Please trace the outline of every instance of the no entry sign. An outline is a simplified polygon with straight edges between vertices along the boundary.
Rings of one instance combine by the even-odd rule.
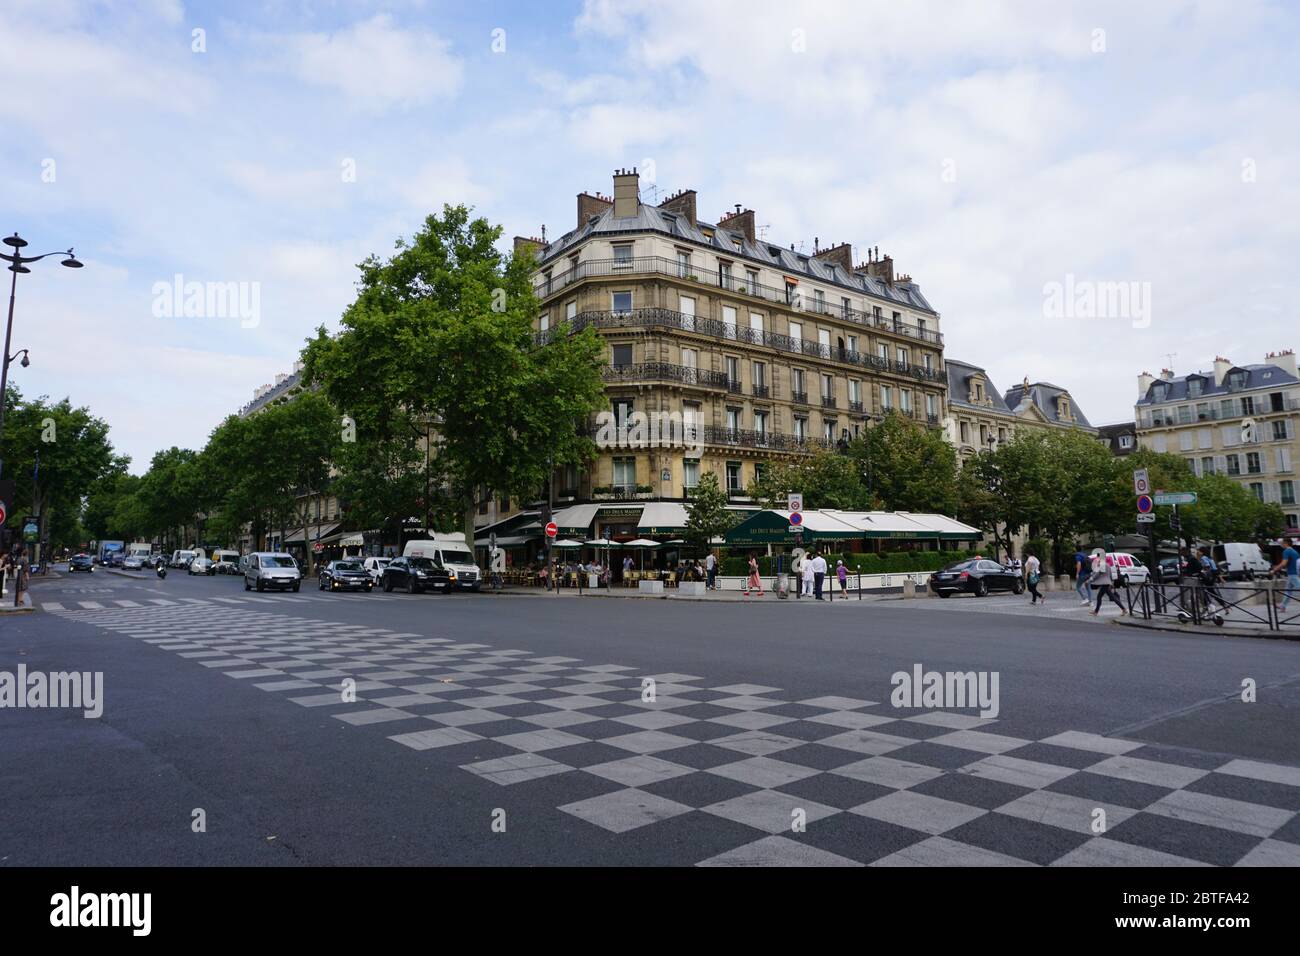
[[[0,526],[4,526],[3,525],[7,519],[7,512],[5,503],[2,501],[0,501]]]
[[[550,522],[546,525],[545,532],[548,538],[556,538],[558,531],[558,525],[554,522]]]

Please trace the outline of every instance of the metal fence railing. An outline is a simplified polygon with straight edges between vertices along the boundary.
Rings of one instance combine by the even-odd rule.
[[[1155,583],[1150,581],[1125,587],[1125,604],[1131,615],[1146,620],[1166,619],[1184,624],[1213,624],[1221,627],[1226,623],[1259,627],[1275,632],[1293,629],[1295,637],[1300,638],[1300,591],[1290,595],[1294,602],[1284,611],[1278,602],[1285,593],[1283,583],[1269,580],[1218,583],[1211,585],[1193,578],[1184,578],[1176,582]]]

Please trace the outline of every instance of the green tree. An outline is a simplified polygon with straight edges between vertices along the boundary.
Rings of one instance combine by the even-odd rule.
[[[467,537],[472,539],[475,508],[481,494],[528,498],[536,496],[556,466],[590,461],[596,449],[584,430],[574,427],[604,403],[600,370],[601,342],[593,329],[536,340],[533,330],[538,305],[532,289],[532,255],[505,256],[496,249],[502,230],[460,206],[444,206],[441,216],[429,215],[420,231],[385,262],[373,256],[361,264],[360,294],[342,317],[342,332],[330,337],[322,327],[303,352],[305,381],[320,384],[336,406],[355,420],[359,444],[376,450],[386,476],[422,449],[426,423],[433,422],[433,444],[425,477],[438,476],[440,485],[458,501]],[[412,515],[431,505],[422,492],[395,515]],[[411,495],[416,486],[393,479],[388,484],[389,498]]]
[[[709,550],[713,538],[723,536],[735,523],[735,516],[727,510],[728,499],[720,486],[716,473],[710,471],[702,474],[687,507],[685,538],[690,545],[701,550]]]
[[[872,492],[883,501],[884,508],[891,510],[954,515],[959,503],[957,453],[940,432],[899,414],[885,416],[883,421],[868,430],[850,446],[850,454],[859,464],[859,472],[870,476]]]
[[[785,509],[789,493],[803,493],[805,510],[833,509],[850,510],[870,510],[873,501],[862,480],[858,458],[820,449],[813,453],[796,459],[769,464],[748,486],[747,493],[765,507]]]

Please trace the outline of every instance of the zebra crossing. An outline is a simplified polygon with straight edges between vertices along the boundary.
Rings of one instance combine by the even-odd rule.
[[[173,599],[153,598],[127,599],[110,599],[102,596],[96,600],[37,600],[35,606],[39,609],[56,612],[85,610],[92,611],[134,610],[153,607],[177,607],[190,606],[219,607],[225,605],[333,603],[339,596],[247,594],[242,596],[199,598],[178,597]],[[411,595],[399,594],[385,594],[380,592],[366,596],[365,600],[396,600],[411,599]]]

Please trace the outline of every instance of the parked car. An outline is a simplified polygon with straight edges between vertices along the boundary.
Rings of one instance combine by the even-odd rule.
[[[363,590],[368,593],[373,590],[374,582],[359,559],[330,561],[318,574],[319,589],[332,591],[347,590]]]
[[[123,560],[122,565],[123,569],[130,570],[142,570],[145,566],[145,559],[138,555],[128,555]]]
[[[201,574],[210,576],[214,573],[213,568],[213,563],[209,558],[199,556],[192,559],[187,566],[187,573],[190,575]]]
[[[89,573],[93,573],[94,569],[94,562],[91,555],[82,553],[72,557],[69,562],[69,573],[83,571]]]
[[[381,584],[382,573],[383,569],[391,562],[392,558],[380,557],[368,557],[364,559],[363,566],[376,584]]]
[[[430,590],[448,591],[451,586],[451,573],[428,557],[403,557],[394,559],[383,569],[381,579],[384,592],[390,592],[397,588],[401,588],[412,594]]]
[[[256,552],[248,555],[244,578],[244,587],[246,591],[255,589],[260,592],[267,589],[300,591],[301,574],[292,556],[286,553],[276,552]]]
[[[1176,557],[1166,557],[1160,559],[1158,565],[1157,576],[1159,583],[1171,583],[1176,584],[1180,576],[1180,560]]]
[[[471,548],[467,544],[463,533],[443,535],[434,535],[431,539],[407,541],[402,556],[430,558],[438,567],[448,570],[450,587],[477,592],[481,590],[482,578]]]
[[[951,565],[931,575],[929,584],[932,591],[942,598],[947,598],[956,593],[970,593],[981,598],[994,591],[1009,591],[1016,594],[1023,593],[1025,586],[1023,578],[1012,569],[987,559],[968,559]]]
[[[169,564],[170,567],[180,569],[186,568],[189,564],[199,553],[192,550],[176,550],[172,554]]]

